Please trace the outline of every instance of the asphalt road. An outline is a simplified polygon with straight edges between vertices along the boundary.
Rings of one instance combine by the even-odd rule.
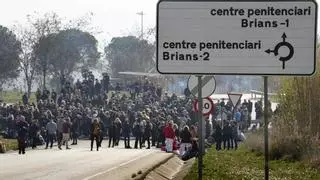
[[[139,162],[141,158],[147,159],[152,162],[152,158],[148,158],[148,156],[153,157],[158,154],[160,160],[162,155],[158,149],[124,149],[123,140],[118,147],[112,148],[107,148],[105,141],[99,151],[90,151],[90,141],[78,141],[78,145],[69,146],[73,149],[67,150],[64,148],[60,150],[55,146],[51,149],[44,149],[44,147],[38,147],[37,150],[28,150],[25,155],[20,155],[16,152],[4,154],[0,154],[0,180],[67,180],[71,179],[78,180],[85,180],[94,179],[99,175],[106,174],[104,179],[108,179],[108,171],[110,173],[126,165],[130,167],[126,172],[131,173],[130,170],[131,166],[139,166]]]

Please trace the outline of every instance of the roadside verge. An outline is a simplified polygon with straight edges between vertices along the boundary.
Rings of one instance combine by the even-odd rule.
[[[174,156],[172,155],[174,154],[165,153],[160,151],[158,152],[154,152],[136,159],[131,160],[121,164],[117,167],[115,167],[111,169],[101,173],[99,173],[90,177],[84,178],[87,180],[103,180],[107,178],[107,179],[118,180],[137,180],[144,179],[148,174],[151,171],[160,165],[164,163]]]
[[[178,156],[173,156],[173,157],[164,163],[163,163],[158,167],[151,171],[144,179],[147,180],[183,180],[183,178],[187,175],[191,168],[194,162],[195,158],[193,158],[187,161],[184,161],[177,157]]]

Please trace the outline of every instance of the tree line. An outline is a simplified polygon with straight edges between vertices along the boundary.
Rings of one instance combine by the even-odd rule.
[[[113,37],[110,43],[104,47],[104,52],[100,52],[98,48],[98,41],[92,31],[87,29],[91,24],[90,17],[86,16],[74,21],[69,21],[66,23],[55,13],[47,13],[43,15],[36,14],[32,15],[27,15],[27,25],[23,26],[19,24],[10,29],[1,25],[0,26],[0,88],[7,82],[18,77],[23,74],[27,89],[28,96],[30,96],[32,87],[34,86],[36,78],[41,79],[42,88],[46,88],[46,79],[58,79],[61,77],[69,77],[75,72],[79,72],[85,69],[96,69],[98,65],[105,64],[103,68],[110,69],[111,76],[118,77],[118,72],[125,71],[140,71],[144,72],[155,66],[155,43],[150,43],[149,41],[140,39],[134,36]]]

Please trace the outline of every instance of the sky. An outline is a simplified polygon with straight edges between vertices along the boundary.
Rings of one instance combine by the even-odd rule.
[[[92,23],[94,27],[97,27],[97,31],[102,32],[94,36],[96,36],[98,40],[110,41],[112,37],[131,35],[139,35],[141,27],[141,16],[137,15],[137,13],[142,11],[147,15],[144,15],[144,27],[145,31],[150,28],[155,27],[156,17],[156,5],[159,0],[10,0],[1,3],[0,20],[0,25],[5,26],[9,28],[18,22],[22,24],[26,23],[26,15],[35,12],[39,12],[40,14],[48,12],[56,12],[61,17],[68,19],[75,19],[83,16],[91,12],[93,13]]]
[[[146,15],[144,17],[144,30],[146,31],[150,28],[155,27],[156,23],[156,5],[159,0],[10,0],[1,3],[0,20],[0,25],[11,27],[18,22],[22,24],[26,22],[26,15],[35,12],[43,13],[48,12],[56,12],[61,17],[68,19],[75,19],[85,15],[86,14],[92,12],[93,14],[93,26],[97,27],[97,31],[102,32],[95,35],[98,40],[105,42],[102,44],[108,43],[112,37],[131,35],[139,35],[141,26],[141,16],[137,15],[137,12],[143,11]]]

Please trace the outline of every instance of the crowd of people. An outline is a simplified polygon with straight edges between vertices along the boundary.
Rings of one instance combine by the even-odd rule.
[[[168,152],[175,152],[181,155],[195,156],[198,150],[197,142],[198,132],[198,125],[196,121],[195,114],[192,110],[192,97],[179,97],[174,94],[163,93],[163,89],[147,79],[126,85],[124,89],[118,84],[110,94],[108,84],[101,80],[96,79],[91,75],[73,84],[66,80],[62,80],[60,92],[45,90],[36,92],[36,103],[30,103],[26,94],[22,98],[22,103],[10,105],[3,103],[0,107],[0,125],[3,130],[2,135],[8,138],[17,138],[19,145],[19,154],[24,154],[27,146],[35,148],[40,144],[45,144],[45,148],[52,148],[55,140],[60,150],[64,144],[70,150],[69,140],[72,139],[72,145],[76,145],[79,138],[87,138],[91,139],[90,148],[92,152],[96,141],[96,150],[98,151],[104,139],[108,138],[107,146],[111,148],[119,145],[122,136],[124,140],[124,148],[147,148],[156,147]],[[250,116],[252,109],[252,102],[245,102],[234,110],[229,100],[226,104],[224,100],[217,102],[214,112],[206,118],[206,139],[216,143],[217,150],[221,150],[221,145],[228,149],[237,147],[239,131],[245,129],[250,122]],[[220,113],[223,121],[223,125],[218,120]],[[129,143],[134,136],[134,144]]]
[[[191,126],[190,109],[185,108],[189,101],[179,98],[175,95],[170,96],[162,91],[161,86],[156,86],[148,80],[135,82],[127,86],[124,93],[119,92],[121,86],[117,85],[113,92],[110,95],[108,88],[104,88],[103,83],[90,75],[88,78],[73,84],[65,80],[62,83],[61,89],[58,94],[55,90],[50,91],[46,90],[36,92],[36,103],[30,103],[26,93],[22,98],[22,103],[8,105],[3,102],[0,107],[0,125],[2,128],[2,135],[8,138],[18,138],[19,141],[20,153],[25,153],[25,147],[28,146],[35,148],[40,144],[46,143],[46,148],[52,148],[53,141],[57,141],[59,149],[64,143],[67,149],[71,149],[67,141],[71,138],[73,144],[77,144],[77,138],[91,138],[91,149],[93,149],[93,141],[96,140],[97,150],[101,145],[103,138],[108,137],[109,141],[109,147],[118,146],[121,135],[125,138],[125,148],[131,148],[130,141],[130,137],[134,136],[136,140],[134,144],[134,148],[141,148],[148,144],[146,147],[156,146],[160,147],[164,138],[162,131],[167,121],[172,119],[175,123],[175,127],[187,124]]]

